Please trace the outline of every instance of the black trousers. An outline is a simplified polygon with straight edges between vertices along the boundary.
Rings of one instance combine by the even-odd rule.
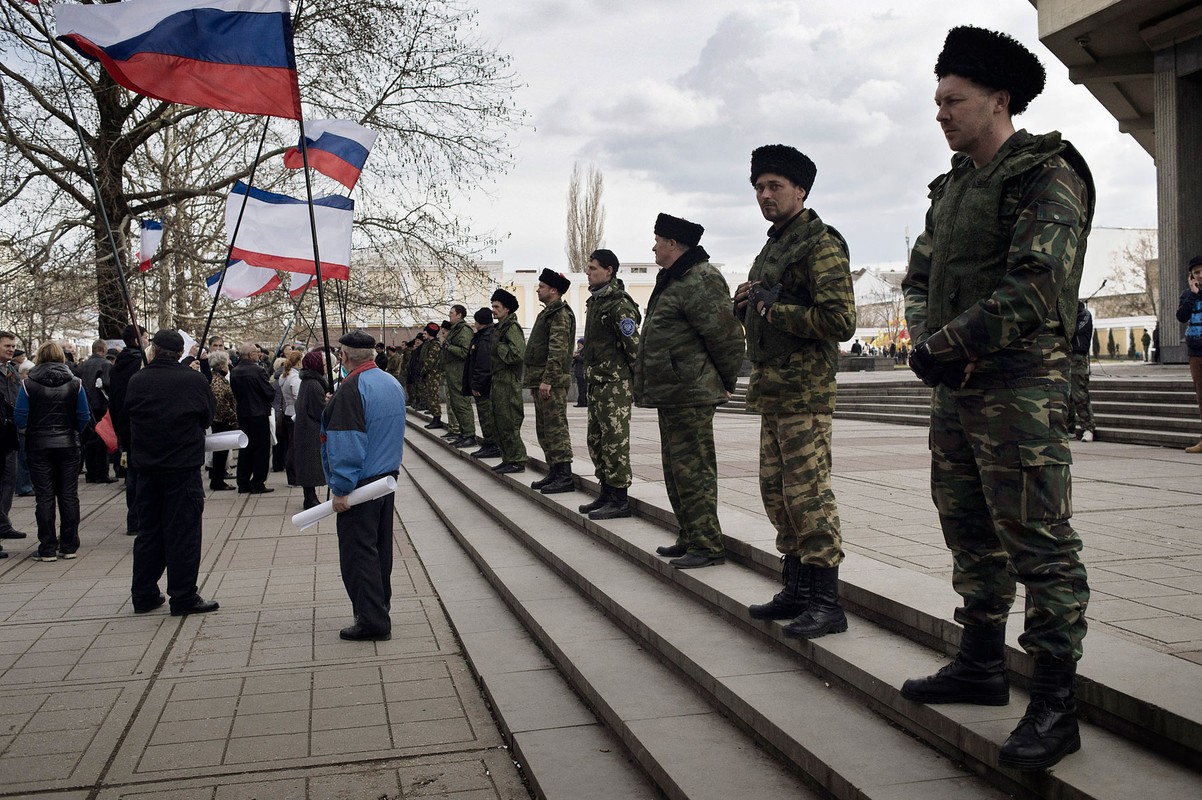
[[[347,511],[336,515],[341,573],[356,621],[369,631],[377,633],[390,632],[391,575],[393,563],[393,537],[394,493],[353,506]]]
[[[286,425],[292,421],[281,411],[273,411],[276,425],[276,444],[272,447],[271,468],[273,472],[285,471],[290,442],[285,433]]]
[[[210,472],[210,488],[215,488],[223,483],[225,479],[227,463],[229,451],[225,450],[221,450],[212,452],[212,466]],[[236,425],[231,425],[215,422],[211,425],[214,433],[226,432],[237,429]]]
[[[74,553],[78,550],[80,510],[78,488],[80,453],[77,447],[28,449],[26,455],[28,468],[34,487],[36,502],[35,516],[39,541],[39,556],[52,556],[59,552]],[[56,532],[56,504],[60,520],[60,528]]]
[[[151,603],[159,597],[158,581],[166,570],[167,576],[167,592],[173,607],[190,605],[197,597],[197,578],[201,554],[202,520],[204,493],[200,469],[187,470],[143,470],[131,471],[137,483],[136,495],[139,530],[133,546],[133,567],[131,593],[135,604]]]
[[[247,436],[249,444],[240,452],[236,473],[237,488],[243,492],[253,489],[264,488],[271,458],[270,424],[267,416],[261,417],[239,417],[239,427]]]
[[[88,428],[83,435],[83,451],[86,479],[94,481],[104,480],[108,478],[108,453],[107,446],[101,437],[95,433],[94,428]]]

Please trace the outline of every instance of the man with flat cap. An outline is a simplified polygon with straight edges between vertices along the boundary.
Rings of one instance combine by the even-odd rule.
[[[1086,628],[1087,576],[1079,555],[1082,542],[1071,526],[1071,481],[1067,423],[1070,354],[1085,247],[1094,207],[1092,179],[1085,161],[1058,132],[1036,135],[1014,128],[1013,120],[1044,88],[1045,72],[1037,58],[1011,36],[977,28],[951,29],[936,64],[936,118],[954,155],[951,170],[931,183],[925,230],[916,241],[903,285],[909,330],[915,344],[909,364],[934,391],[931,410],[932,494],[953,562],[953,587],[964,601],[954,616],[965,627],[956,660],[934,675],[905,681],[902,695],[917,702],[1005,705],[1010,697],[1005,660],[1005,623],[1015,596],[1015,578],[1026,587],[1025,629],[1018,641],[1035,662],[1028,711],[998,752],[1001,765],[1024,770],[1046,768],[1080,747],[1073,682]]]
[[[634,376],[634,396],[638,406],[657,409],[666,490],[679,526],[677,543],[657,548],[659,555],[674,557],[669,563],[682,570],[724,563],[725,550],[717,513],[717,470],[713,431],[715,407],[729,401],[744,355],[744,331],[732,311],[729,287],[699,242],[705,228],[687,220],[660,213],[655,224],[653,253],[660,269],[646,311]]]
[[[747,409],[761,414],[759,484],[764,507],[777,532],[776,545],[782,556],[783,589],[766,604],[750,606],[750,617],[763,620],[793,620],[784,629],[785,636],[808,639],[847,630],[847,620],[838,598],[838,570],[843,558],[839,512],[831,486],[831,438],[839,344],[854,334],[856,314],[847,245],[843,237],[805,206],[817,171],[812,160],[794,148],[781,144],[761,146],[752,153],[750,177],[762,215],[772,223],[767,241],[735,296],[736,313],[745,323],[748,354],[753,366],[748,389]]]
[[[360,329],[340,337],[342,364],[349,372],[323,411],[321,423],[321,457],[336,517],[341,573],[354,615],[353,625],[340,630],[340,638],[351,641],[386,640],[391,637],[390,603],[393,548],[394,493],[352,506],[346,500],[353,490],[388,476],[397,477],[402,457],[406,410],[404,390],[401,385],[374,363],[374,339]]]
[[[498,288],[491,297],[492,312],[498,321],[493,332],[490,358],[491,380],[489,390],[489,401],[492,409],[495,437],[502,461],[492,469],[498,473],[519,473],[524,471],[527,455],[521,434],[524,412],[522,396],[523,370],[526,345],[524,334],[515,314],[519,307],[518,298],[504,289]]]
[[[532,482],[531,486],[544,494],[561,493],[575,491],[571,468],[572,449],[566,413],[567,390],[571,382],[571,361],[576,329],[574,313],[562,297],[570,286],[570,280],[561,273],[543,268],[537,287],[537,296],[544,307],[534,322],[524,355],[525,373],[523,387],[530,390],[535,406],[536,434],[548,466],[548,473],[545,478]]]
[[[138,529],[134,543],[131,594],[135,613],[148,613],[166,602],[157,585],[165,570],[171,615],[178,616],[215,611],[219,603],[200,597],[197,582],[201,551],[204,490],[201,472],[205,458],[205,436],[216,412],[216,402],[208,382],[200,372],[180,363],[185,344],[180,333],[165,328],[153,336],[154,359],[130,377],[124,409],[128,417],[128,456],[131,475],[136,482],[135,507]]]

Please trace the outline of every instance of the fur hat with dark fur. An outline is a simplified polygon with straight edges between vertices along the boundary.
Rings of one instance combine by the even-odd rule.
[[[761,146],[751,153],[751,170],[750,181],[754,185],[761,174],[772,173],[783,176],[805,191],[808,197],[816,175],[816,166],[810,158],[793,147],[781,144]]]
[[[696,246],[699,242],[704,232],[703,226],[684,219],[660,213],[657,218],[654,229],[654,233],[662,238],[676,241],[689,247]]]
[[[1013,115],[1021,114],[1033,99],[1044,90],[1046,75],[1043,65],[1033,53],[1007,34],[970,26],[961,26],[950,30],[935,66],[935,74],[941,79],[949,75],[957,75],[992,90],[1004,90],[1010,93],[1009,112]]]

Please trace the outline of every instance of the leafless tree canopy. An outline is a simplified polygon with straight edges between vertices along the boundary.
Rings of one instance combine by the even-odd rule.
[[[41,339],[54,330],[96,331],[113,339],[127,320],[111,252],[66,100],[73,103],[125,264],[132,262],[131,228],[140,217],[161,218],[165,236],[153,271],[128,277],[138,315],[145,325],[179,326],[199,333],[210,306],[203,279],[220,268],[225,258],[224,204],[232,183],[249,178],[261,138],[265,141],[254,179],[255,185],[303,198],[304,176],[284,169],[278,155],[298,140],[296,123],[164,103],[125,91],[95,64],[56,43],[54,47],[65,66],[67,93],[62,90],[38,8],[22,0],[0,0],[0,236],[0,277],[26,306],[3,306],[22,335]],[[524,118],[511,99],[516,84],[508,59],[474,38],[475,12],[456,0],[300,0],[294,3],[295,48],[306,117],[351,119],[381,132],[355,193],[355,263],[349,285],[331,282],[329,295],[335,302],[400,311],[408,307],[404,276],[414,269],[473,272],[476,261],[496,243],[491,236],[474,233],[453,214],[454,201],[482,187],[511,163],[506,135]],[[219,303],[214,329],[232,336],[267,338],[280,333],[293,311],[288,295],[281,291],[251,300]],[[346,193],[342,186],[316,174],[314,195]],[[357,267],[361,256],[375,264],[373,279],[364,281]]]
[[[604,238],[605,210],[602,202],[603,186],[603,175],[594,165],[590,165],[586,176],[582,174],[577,162],[573,167],[569,185],[567,203],[567,241],[565,247],[569,270],[580,272],[584,270],[591,253],[602,246]]]
[[[1158,275],[1159,263],[1156,231],[1147,230],[1141,232],[1112,256],[1111,270],[1106,276],[1112,291],[1116,289],[1125,293],[1112,309],[1112,313],[1122,316],[1156,315],[1158,310]]]

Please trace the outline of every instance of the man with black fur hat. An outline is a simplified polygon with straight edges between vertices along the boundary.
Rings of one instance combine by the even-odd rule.
[[[574,315],[570,307],[562,298],[570,286],[570,280],[561,273],[543,268],[537,288],[537,296],[544,307],[534,322],[524,355],[525,373],[523,387],[530,390],[535,406],[536,434],[548,466],[548,473],[545,478],[532,482],[531,486],[544,494],[561,493],[575,491],[571,469],[572,449],[566,411],[567,391],[571,381],[571,360],[576,328]]]
[[[521,432],[524,415],[522,396],[522,383],[525,349],[525,337],[515,315],[519,307],[518,298],[504,289],[498,288],[491,297],[492,313],[498,321],[492,336],[489,399],[492,410],[496,441],[503,462],[492,468],[496,473],[519,473],[524,471],[527,456]]]
[[[426,339],[421,351],[420,379],[422,384],[421,395],[424,400],[424,407],[430,411],[433,417],[432,421],[423,427],[429,429],[438,429],[446,427],[441,419],[441,407],[440,392],[442,381],[442,343],[440,339],[442,328],[438,323],[431,321],[424,328]]]
[[[153,336],[154,360],[130,378],[125,406],[129,436],[129,480],[136,480],[136,514],[139,533],[134,543],[131,593],[134,613],[148,613],[166,602],[157,585],[165,570],[171,615],[176,616],[216,611],[218,602],[204,599],[198,593],[197,579],[200,560],[204,490],[201,472],[205,458],[205,434],[213,419],[217,404],[208,382],[199,371],[179,363],[185,343],[178,332],[164,328]]]
[[[916,240],[903,286],[909,330],[915,344],[909,364],[934,391],[931,410],[932,494],[953,560],[953,587],[964,599],[954,616],[965,628],[955,661],[934,675],[905,681],[902,695],[917,702],[1005,705],[1009,698],[1004,626],[1015,596],[1015,578],[1026,586],[1025,630],[1018,641],[1034,661],[1030,706],[998,754],[1001,765],[1024,770],[1046,768],[1080,747],[1073,687],[1076,662],[1081,657],[1089,592],[1079,537],[1071,526],[1071,457],[1066,424],[1071,338],[1075,330],[1078,289],[1095,199],[1090,171],[1078,152],[1056,132],[1036,136],[1014,127],[1012,118],[1043,90],[1045,73],[1038,59],[1011,36],[977,28],[951,29],[937,63],[936,118],[954,155],[951,170],[930,184],[931,205],[923,234]]]
[[[469,354],[465,365],[462,390],[465,395],[471,398],[475,405],[480,424],[480,448],[470,454],[474,459],[500,457],[500,451],[496,444],[496,435],[491,403],[489,399],[491,386],[491,350],[495,328],[492,310],[480,307],[474,314],[474,331],[469,348]]]
[[[779,144],[760,147],[752,153],[750,177],[762,215],[772,223],[767,241],[735,296],[736,314],[744,321],[752,369],[746,407],[761,414],[759,483],[765,509],[777,532],[776,545],[782,557],[783,589],[770,602],[748,608],[753,619],[792,619],[784,630],[786,636],[808,639],[847,630],[847,620],[838,598],[838,568],[843,559],[839,513],[830,480],[832,419],[839,343],[852,336],[857,321],[846,241],[806,206],[816,173],[814,162],[795,148]]]
[[[679,526],[677,543],[657,548],[658,555],[675,557],[669,563],[680,570],[724,563],[725,552],[717,510],[717,469],[712,422],[716,406],[727,402],[734,389],[744,353],[744,331],[732,312],[729,286],[699,243],[705,228],[687,220],[660,213],[655,224],[655,260],[660,269],[646,311],[634,376],[634,396],[638,406],[657,409],[666,490]]]

